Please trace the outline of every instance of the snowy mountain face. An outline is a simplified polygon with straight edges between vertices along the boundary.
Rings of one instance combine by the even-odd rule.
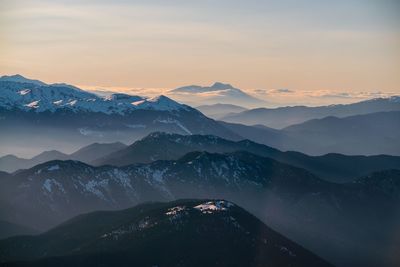
[[[23,77],[22,75],[16,74],[17,75],[13,75],[7,76],[8,75],[2,76],[0,78],[0,82],[4,82],[2,81],[9,82],[25,83],[29,83],[34,84],[40,86],[46,86],[47,84],[43,82],[38,80],[30,79]]]
[[[20,155],[24,157],[29,157],[42,151],[52,149],[71,151],[94,142],[104,143],[121,142],[130,143],[152,132],[157,131],[171,132],[185,134],[213,134],[227,138],[237,139],[241,137],[189,106],[180,104],[164,96],[148,98],[123,94],[115,94],[103,97],[85,91],[73,86],[62,84],[44,85],[18,76],[10,80],[10,77],[0,78],[0,126],[2,130],[0,134],[0,145],[3,149],[2,154],[13,154],[17,151],[35,151],[27,155]]]
[[[26,111],[42,112],[47,111],[54,112],[58,110],[67,109],[76,112],[84,111],[85,112],[99,112],[107,114],[125,114],[135,110],[160,110],[164,111],[181,110],[185,110],[189,107],[180,104],[164,96],[148,98],[123,94],[115,94],[105,97],[101,97],[72,86],[64,84],[58,84],[48,85],[41,82],[25,79],[21,76],[10,78],[10,76],[2,76],[0,80],[1,95],[0,96],[0,106],[6,109],[20,109]]]

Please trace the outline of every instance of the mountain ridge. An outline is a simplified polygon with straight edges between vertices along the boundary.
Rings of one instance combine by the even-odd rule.
[[[248,140],[233,141],[210,135],[191,135],[187,136],[176,134],[154,132],[123,149],[107,155],[92,162],[94,166],[105,165],[110,165],[121,166],[138,163],[148,163],[157,160],[176,160],[187,153],[197,151],[207,151],[213,153],[227,153],[237,151],[246,151],[261,156],[269,157],[278,161],[298,167],[306,169],[320,177],[331,181],[340,182],[348,182],[355,177],[365,175],[373,171],[394,168],[400,165],[400,157],[390,156],[349,156],[331,153],[321,156],[310,156],[297,152],[283,152],[277,149]]]
[[[8,172],[13,172],[18,170],[30,168],[34,166],[48,161],[57,160],[76,160],[84,162],[89,163],[98,158],[100,158],[109,153],[122,149],[127,146],[119,141],[114,143],[94,143],[83,147],[72,153],[68,154],[57,151],[58,150],[45,151],[31,158],[20,158],[13,155],[6,155],[0,158],[0,170]]]
[[[220,118],[223,121],[235,123],[241,123],[247,125],[261,124],[273,128],[281,129],[291,125],[302,123],[312,119],[318,119],[330,116],[335,116],[340,118],[345,117],[385,111],[400,111],[400,96],[393,96],[386,98],[376,98],[350,104],[341,104],[315,107],[299,106],[295,106],[281,107],[272,109],[264,108],[257,108],[248,110],[234,114],[230,114]]]
[[[138,109],[163,110],[173,110],[188,109],[186,105],[180,104],[165,96],[160,96],[151,98],[147,98],[118,93],[105,97],[99,97],[98,95],[88,92],[76,87],[65,84],[46,84],[37,80],[32,80],[19,76],[16,78],[9,78],[7,75],[0,78],[0,86],[4,95],[0,99],[0,105],[6,109],[20,109],[28,111],[42,112],[47,111],[54,112],[57,110],[68,109],[74,112],[82,111],[91,112],[99,112],[109,114],[117,113],[122,114]]]

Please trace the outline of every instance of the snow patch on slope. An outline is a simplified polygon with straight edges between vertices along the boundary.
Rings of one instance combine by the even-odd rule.
[[[229,208],[233,206],[233,204],[227,201],[221,201],[212,201],[201,204],[194,207],[194,208],[199,210],[204,214],[211,214],[215,212],[225,211],[229,209]]]
[[[169,118],[165,119],[158,119],[154,121],[157,122],[158,122],[166,124],[174,124],[176,125],[185,132],[190,135],[192,135],[192,132],[188,129],[179,121],[175,119]]]

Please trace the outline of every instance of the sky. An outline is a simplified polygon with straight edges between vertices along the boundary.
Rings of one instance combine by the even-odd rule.
[[[335,1],[297,0],[266,1],[258,0],[116,0],[112,1],[40,0],[0,0],[0,75],[19,74],[48,82],[65,82],[86,88],[128,92],[150,95],[165,93],[169,89],[192,84],[209,85],[216,81],[229,83],[269,102],[309,104],[345,103],[376,96],[400,94],[400,0],[339,0]]]

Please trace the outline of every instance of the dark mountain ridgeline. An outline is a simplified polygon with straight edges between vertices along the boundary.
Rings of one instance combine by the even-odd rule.
[[[275,130],[270,128],[258,126],[248,126],[224,122],[219,122],[226,128],[247,139],[274,147],[281,150],[288,151],[297,151],[311,155],[321,155],[329,153],[339,153],[349,155],[376,155],[383,154],[400,156],[400,145],[398,141],[398,132],[400,132],[400,111],[392,111],[390,112],[381,112],[358,115],[341,118],[333,117],[312,120],[296,125],[290,126],[281,130]]]
[[[19,158],[15,156],[11,155],[7,155],[0,158],[0,170],[9,172],[13,172],[22,169],[26,169],[48,161],[57,160],[77,160],[86,163],[90,163],[95,160],[109,154],[127,147],[125,144],[118,142],[114,143],[107,143],[103,144],[99,143],[94,143],[90,145],[84,147],[78,150],[71,154],[66,154],[55,150],[43,152],[36,156],[30,159]]]
[[[356,177],[362,176],[375,171],[397,168],[400,164],[400,157],[380,155],[378,156],[348,156],[337,154],[329,154],[322,156],[310,156],[297,152],[283,152],[276,149],[247,140],[235,141],[226,140],[215,136],[197,135],[185,135],[161,133],[153,133],[125,148],[91,162],[95,165],[107,165],[121,166],[138,163],[148,163],[157,160],[175,160],[190,152],[199,151],[207,151],[213,153],[225,153],[237,151],[246,151],[260,156],[269,157],[278,161],[302,168],[306,169],[311,172],[322,178],[336,182],[347,182],[351,181]]]

